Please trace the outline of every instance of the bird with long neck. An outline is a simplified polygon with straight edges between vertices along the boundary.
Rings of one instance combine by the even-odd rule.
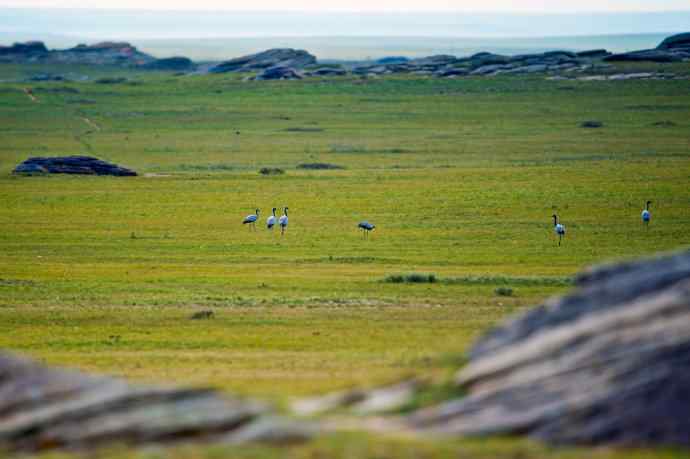
[[[559,221],[558,217],[555,213],[553,216],[554,222],[554,230],[558,236],[559,237],[558,244],[560,246],[561,246],[561,242],[563,237],[564,237],[566,232],[565,230],[565,226],[559,223]]]
[[[281,228],[281,235],[284,235],[286,229],[288,225],[288,207],[284,207],[284,211],[283,215],[279,218],[279,224]]]
[[[275,212],[276,214],[276,208],[273,208],[272,211],[272,215],[268,217],[266,222],[267,228],[267,229],[272,230],[275,225],[276,221],[276,217]]]
[[[358,224],[358,228],[362,230],[363,234],[364,239],[368,239],[369,232],[375,229],[377,227],[374,225],[367,221],[363,221]]]
[[[652,203],[651,201],[647,201],[644,209],[641,214],[642,220],[646,228],[648,229],[650,221],[651,221],[651,214],[649,208]]]
[[[249,227],[255,229],[256,231],[255,224],[258,219],[258,215],[259,216],[260,211],[258,208],[255,210],[255,214],[248,215],[243,221],[243,224],[247,224],[251,226]]]

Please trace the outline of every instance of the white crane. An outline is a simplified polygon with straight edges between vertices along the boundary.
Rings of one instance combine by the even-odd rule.
[[[555,213],[553,216],[554,222],[554,230],[558,236],[559,240],[558,244],[560,247],[562,239],[565,235],[566,231],[565,226],[559,223],[558,221],[558,217]]]
[[[281,228],[281,235],[283,235],[288,225],[288,207],[284,207],[284,211],[283,215],[279,218],[279,224]]]
[[[641,214],[642,220],[646,227],[648,229],[650,221],[651,221],[651,214],[649,210],[649,208],[652,203],[651,201],[647,201],[644,209]]]
[[[272,230],[276,223],[276,218],[275,211],[276,213],[276,208],[273,208],[272,211],[272,215],[268,217],[266,222],[267,228],[267,229]]]
[[[362,230],[363,231],[363,235],[365,239],[368,238],[369,232],[375,229],[376,226],[367,221],[363,221],[358,224],[358,228]]]
[[[256,221],[258,220],[258,216],[259,216],[260,211],[258,208],[255,210],[255,214],[248,215],[243,221],[242,223],[245,224],[249,224],[251,228],[256,229],[255,226]]]

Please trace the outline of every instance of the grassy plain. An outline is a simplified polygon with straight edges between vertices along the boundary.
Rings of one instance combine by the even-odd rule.
[[[40,71],[128,77],[125,84],[0,82],[0,347],[32,355],[47,362],[123,376],[135,380],[207,385],[285,403],[289,397],[388,381],[413,373],[443,381],[457,368],[470,342],[497,321],[566,289],[571,275],[591,263],[673,249],[690,244],[690,81],[547,82],[540,76],[450,80],[398,77],[362,80],[346,78],[284,82],[243,82],[237,75],[187,76],[97,69],[2,65],[0,80],[12,80]],[[518,440],[428,442],[342,434],[282,453],[292,457],[608,457],[681,456],[679,452],[552,449]],[[14,177],[11,168],[28,157],[86,153],[136,169],[140,178],[74,177]],[[258,206],[264,219],[273,207],[290,206],[290,225],[286,237],[259,227],[255,234],[239,223]],[[434,273],[442,282],[414,284],[382,282],[387,276],[413,272]],[[173,452],[180,457],[216,457],[229,453],[221,448],[184,448]],[[550,216],[557,211],[569,231],[563,247],[557,247]],[[322,161],[343,166],[345,170],[298,171],[297,164]],[[652,227],[646,232],[638,218],[645,200],[654,200]],[[378,225],[368,241],[363,240],[355,225],[364,218]],[[193,322],[188,316],[200,309],[213,309],[215,318]],[[264,457],[277,451],[258,447],[241,453],[248,457]],[[283,167],[283,176],[261,176],[260,167]],[[584,120],[602,120],[602,129],[579,128]],[[513,296],[497,296],[496,287],[511,287]],[[689,74],[687,64],[662,67]],[[31,86],[36,103],[22,91]]]

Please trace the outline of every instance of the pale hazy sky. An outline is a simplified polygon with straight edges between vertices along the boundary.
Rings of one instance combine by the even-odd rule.
[[[548,13],[581,12],[662,11],[690,10],[690,0],[253,0],[110,0],[0,0],[0,7],[39,7],[84,8],[167,9],[199,10],[274,11],[302,11],[313,12],[336,11],[457,11],[494,12],[498,11],[515,12],[543,12]]]

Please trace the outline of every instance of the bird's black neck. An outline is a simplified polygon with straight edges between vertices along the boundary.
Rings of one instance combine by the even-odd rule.
[[[554,226],[557,226],[558,222],[558,217],[555,215],[553,216],[554,220]]]

